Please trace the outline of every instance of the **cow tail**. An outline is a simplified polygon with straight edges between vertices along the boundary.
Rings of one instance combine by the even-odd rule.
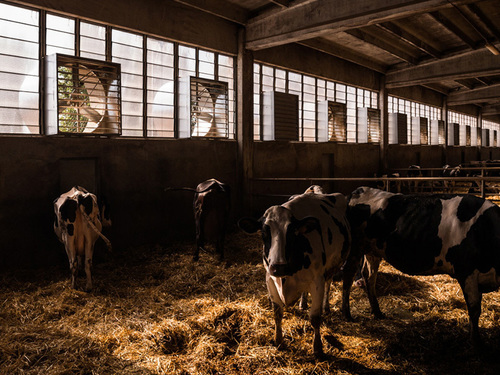
[[[83,216],[86,220],[89,225],[103,240],[106,244],[108,249],[108,251],[112,252],[112,247],[111,243],[97,228],[93,222],[87,214],[83,206],[80,206],[80,210]]]

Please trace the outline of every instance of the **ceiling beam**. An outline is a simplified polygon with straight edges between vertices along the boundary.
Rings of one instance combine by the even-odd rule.
[[[269,0],[273,3],[283,8],[285,8],[289,7],[289,0]]]
[[[461,90],[453,92],[448,95],[447,101],[448,105],[459,105],[475,103],[483,103],[493,101],[500,101],[500,84],[496,84],[491,86],[483,87],[470,90]]]
[[[464,56],[457,56],[423,64],[413,67],[405,68],[388,72],[386,76],[386,87],[391,88],[421,85],[449,80],[458,80],[472,78],[479,76],[488,76],[500,74],[500,56],[493,55],[488,51],[483,49]]]
[[[383,73],[387,70],[384,65],[378,63],[374,60],[366,57],[361,54],[359,54],[352,50],[340,45],[333,43],[322,38],[316,38],[309,40],[300,42],[299,44],[309,47],[334,56],[354,63],[378,72]]]
[[[365,28],[361,29],[354,29],[345,32],[366,43],[370,44],[379,48],[397,58],[407,62],[413,65],[417,65],[417,60],[412,56],[398,48],[391,43],[383,40],[375,35],[371,32]]]
[[[490,33],[494,36],[497,41],[500,41],[500,31],[493,23],[476,4],[469,4],[467,7],[469,11],[473,13],[478,19],[480,22],[488,31]]]
[[[425,12],[435,11],[442,8],[452,7],[448,0],[362,0],[358,1],[346,0],[317,0],[285,8],[266,17],[257,17],[248,21],[247,26],[247,40],[246,47],[251,50],[257,50],[310,39],[330,33],[335,29],[335,31],[344,31],[350,29],[389,21]],[[469,2],[464,0],[459,3]]]
[[[483,117],[485,116],[489,116],[500,115],[500,104],[496,104],[494,105],[490,105],[482,107],[482,113]]]
[[[245,9],[235,4],[229,4],[229,2],[217,0],[173,0],[176,2],[202,11],[228,20],[237,23],[241,25],[245,25],[247,21],[249,16],[249,12]]]
[[[393,35],[423,52],[435,58],[440,58],[441,53],[431,46],[423,41],[418,37],[402,29],[398,26],[393,23],[388,22],[375,25],[382,30]]]
[[[440,12],[436,11],[437,12],[431,12],[430,14],[435,20],[461,40],[466,44],[472,49],[476,49],[480,47],[460,29],[455,23],[450,20]]]

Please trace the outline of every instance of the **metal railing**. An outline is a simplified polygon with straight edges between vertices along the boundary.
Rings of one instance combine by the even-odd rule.
[[[491,176],[485,175],[486,168],[473,168],[481,171],[482,175],[478,176],[460,177],[372,177],[349,177],[335,178],[313,177],[301,177],[279,178],[272,177],[262,178],[253,178],[251,181],[254,188],[255,182],[306,182],[310,185],[328,182],[359,182],[360,186],[364,184],[370,185],[375,184],[380,188],[388,191],[414,193],[446,193],[473,194],[485,198],[496,200],[500,200],[500,176]],[[256,192],[252,187],[252,195],[257,196],[287,196],[287,194],[263,194]],[[500,168],[495,168],[496,170],[500,170]]]

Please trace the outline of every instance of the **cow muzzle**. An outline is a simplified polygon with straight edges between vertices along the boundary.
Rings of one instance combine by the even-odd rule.
[[[288,265],[286,263],[282,264],[275,263],[269,265],[269,274],[274,277],[283,277],[287,276],[288,269]]]

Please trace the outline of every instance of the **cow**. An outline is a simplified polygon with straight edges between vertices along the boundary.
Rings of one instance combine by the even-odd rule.
[[[364,272],[368,295],[372,311],[376,317],[383,318],[375,292],[375,286],[379,263],[383,259],[400,271],[412,275],[424,275],[447,274],[459,281],[468,309],[470,330],[470,339],[476,346],[480,344],[478,322],[481,311],[481,302],[482,294],[496,290],[500,284],[500,207],[484,199],[469,195],[436,194],[432,195],[407,195],[395,194],[368,187],[360,187],[353,192],[348,199],[348,219],[351,226],[353,241],[351,255],[346,264],[346,268],[353,270],[347,264],[356,264],[357,258],[364,255],[365,267]],[[349,308],[349,282],[343,296],[343,315],[348,319],[352,319]],[[353,278],[349,274],[346,279]]]
[[[456,166],[452,167],[448,164],[447,164],[442,167],[441,177],[462,177],[466,176],[466,174],[461,165]],[[455,181],[449,180],[444,180],[443,183],[445,192],[450,193],[454,191],[456,185]]]
[[[80,186],[76,186],[67,192],[59,196],[54,202],[54,211],[55,215],[54,230],[58,238],[64,245],[68,257],[71,273],[71,287],[75,290],[78,271],[84,257],[85,260],[84,267],[86,275],[86,283],[85,290],[89,292],[92,288],[92,279],[91,272],[94,247],[96,241],[100,236],[106,243],[110,251],[111,249],[111,242],[101,233],[103,225],[111,225],[111,221],[107,215],[103,218],[99,209],[97,197]],[[107,210],[103,207],[103,212]]]
[[[333,275],[340,270],[350,252],[350,230],[345,214],[347,205],[346,198],[341,194],[312,194],[306,193],[294,197],[283,204],[269,207],[260,219],[243,218],[238,221],[238,226],[247,233],[261,232],[263,243],[263,261],[266,272],[266,285],[273,305],[275,324],[275,343],[278,347],[283,341],[281,324],[283,316],[283,307],[292,305],[300,298],[302,293],[307,292],[311,294],[312,303],[309,312],[310,320],[314,330],[313,348],[315,356],[320,357],[323,353],[320,329],[322,318],[322,308],[328,304],[328,292]]]
[[[164,190],[184,190],[194,192],[193,209],[194,213],[196,236],[196,242],[193,257],[193,261],[198,261],[200,249],[204,250],[206,242],[215,243],[216,252],[221,260],[224,258],[224,243],[231,206],[231,194],[229,185],[212,178],[199,183],[195,189],[186,187],[180,188],[167,188]]]
[[[397,178],[401,177],[400,173],[394,172],[396,173],[385,174],[379,173],[375,173],[374,176],[376,178],[381,178],[381,180],[377,182],[377,188],[379,188],[388,191],[394,191],[400,193],[401,191],[401,182],[399,181],[394,181],[386,180],[386,178]]]

